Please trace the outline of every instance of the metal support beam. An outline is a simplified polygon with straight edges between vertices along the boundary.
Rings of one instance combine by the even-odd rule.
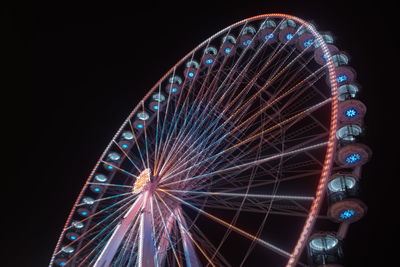
[[[143,203],[144,198],[143,195],[139,196],[125,215],[115,228],[113,233],[100,254],[93,267],[106,267],[110,266],[113,259],[127,232],[133,224],[133,221],[137,218]]]
[[[187,226],[186,221],[183,215],[182,214],[181,209],[177,209],[176,216],[177,214],[179,225],[184,251],[185,256],[186,264],[187,267],[201,267],[201,264],[198,258],[193,245],[192,238],[190,234],[187,230]]]
[[[157,257],[155,247],[153,232],[153,219],[152,212],[151,208],[152,196],[149,191],[145,191],[144,194],[143,208],[140,217],[139,241],[138,250],[138,267],[156,267],[156,259]]]
[[[172,212],[165,223],[165,227],[163,227],[164,231],[161,238],[160,239],[158,250],[158,262],[159,266],[163,266],[167,253],[167,251],[170,245],[170,238],[172,229],[175,222],[175,216]]]

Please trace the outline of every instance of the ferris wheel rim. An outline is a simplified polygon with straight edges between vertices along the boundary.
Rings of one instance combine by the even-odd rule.
[[[110,148],[126,126],[130,120],[139,110],[145,99],[147,99],[155,92],[162,82],[166,80],[174,71],[179,66],[180,66],[197,51],[211,40],[216,38],[231,29],[250,22],[261,19],[275,18],[282,19],[290,19],[300,24],[308,29],[318,41],[321,45],[322,49],[327,56],[326,60],[331,93],[331,117],[329,135],[324,163],[316,192],[316,196],[313,201],[309,214],[300,236],[294,250],[290,255],[287,267],[292,266],[296,263],[311,233],[311,231],[321,207],[331,168],[334,160],[334,148],[336,144],[335,134],[337,129],[338,103],[337,97],[338,93],[338,86],[336,80],[336,75],[335,66],[330,52],[320,33],[317,32],[313,25],[297,17],[285,14],[277,13],[270,13],[251,17],[237,22],[221,30],[202,42],[183,57],[161,77],[136,106],[124,121],[102,153],[99,159],[90,173],[75,202],[65,224],[56,246],[49,266],[52,266],[55,258],[55,253],[60,250],[61,242],[62,238],[71,222],[78,205],[89,185],[90,181],[99,167]]]

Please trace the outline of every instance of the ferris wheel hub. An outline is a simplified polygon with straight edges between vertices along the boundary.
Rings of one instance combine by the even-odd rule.
[[[135,182],[134,185],[132,192],[132,193],[136,194],[141,193],[141,192],[150,188],[151,176],[151,172],[150,168],[146,168],[140,173]]]

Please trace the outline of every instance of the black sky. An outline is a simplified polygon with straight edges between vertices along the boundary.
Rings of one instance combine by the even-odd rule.
[[[3,10],[3,26],[11,41],[5,53],[11,60],[5,73],[12,85],[3,87],[3,107],[11,100],[12,105],[3,112],[5,119],[3,130],[10,135],[3,141],[7,148],[2,152],[12,163],[2,168],[11,171],[11,175],[3,175],[4,214],[1,240],[5,259],[0,266],[47,266],[61,230],[84,181],[107,144],[129,113],[144,95],[172,65],[198,44],[219,30],[242,19],[259,14],[279,12],[292,14],[312,22],[320,29],[334,32],[337,46],[351,55],[351,64],[356,70],[363,89],[360,98],[369,107],[366,119],[367,134],[366,141],[374,151],[373,160],[363,169],[362,194],[369,207],[368,216],[351,226],[345,245],[346,266],[385,266],[382,262],[391,263],[393,258],[386,249],[389,243],[383,244],[385,235],[394,235],[396,214],[393,190],[399,175],[390,159],[395,151],[395,141],[389,136],[398,120],[391,101],[399,89],[392,81],[397,56],[393,37],[399,33],[392,24],[391,8],[381,2],[357,4],[347,1],[340,2],[330,1],[244,1],[239,5],[231,1],[215,2],[187,1],[177,5],[170,2],[160,5],[153,1],[145,1],[144,5],[120,3],[78,2],[38,1],[30,6],[21,5],[17,8],[10,7]]]

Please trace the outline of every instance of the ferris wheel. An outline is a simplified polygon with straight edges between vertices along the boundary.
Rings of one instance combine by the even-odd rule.
[[[366,213],[367,207],[358,197],[358,184],[361,177],[361,167],[371,156],[370,148],[360,143],[366,106],[356,98],[359,90],[354,69],[348,66],[349,56],[334,45],[331,34],[318,32],[314,26],[299,18],[283,14],[267,14],[243,20],[224,29],[210,37],[185,56],[163,76],[133,110],[106,148],[83,187],[71,211],[51,259],[50,266],[138,266],[142,267],[163,266],[341,266],[342,254],[341,245],[349,224],[360,219]],[[316,221],[328,219],[337,223],[336,231],[315,228]]]

